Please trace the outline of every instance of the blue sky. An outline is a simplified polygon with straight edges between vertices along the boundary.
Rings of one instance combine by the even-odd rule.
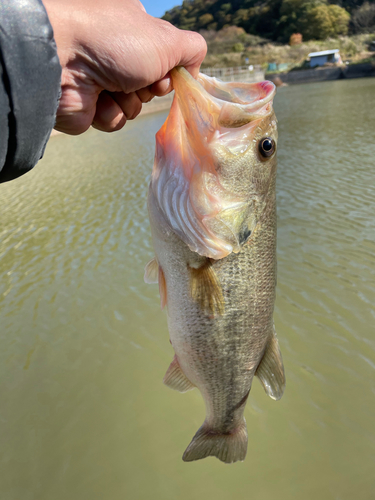
[[[177,5],[181,5],[183,0],[141,0],[141,2],[144,6],[148,14],[149,14],[155,17],[161,17],[168,10],[172,8]]]

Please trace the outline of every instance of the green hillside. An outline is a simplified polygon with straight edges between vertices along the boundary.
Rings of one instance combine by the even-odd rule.
[[[301,33],[304,40],[324,40],[330,37],[350,34],[371,33],[375,32],[375,1],[353,0],[236,0],[229,2],[225,0],[184,0],[182,4],[166,12],[163,18],[179,28],[197,31],[205,30],[218,31],[229,26],[237,26],[243,28],[246,33],[278,42],[288,42],[290,37],[293,33]]]

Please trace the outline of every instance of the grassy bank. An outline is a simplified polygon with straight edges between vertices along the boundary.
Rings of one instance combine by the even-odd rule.
[[[249,64],[262,65],[266,70],[268,63],[289,63],[291,68],[302,65],[310,52],[332,49],[339,49],[343,62],[348,61],[355,63],[364,60],[375,60],[375,53],[369,51],[369,42],[375,39],[375,34],[366,34],[333,38],[322,41],[309,41],[294,46],[273,43],[261,38],[246,34],[242,28],[232,26],[218,32],[210,31],[203,31],[202,34],[206,39],[208,47],[208,52],[202,67],[226,67],[244,65],[248,58]]]

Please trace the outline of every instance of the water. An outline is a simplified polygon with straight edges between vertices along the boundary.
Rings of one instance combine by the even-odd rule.
[[[153,257],[146,208],[146,194],[154,153],[154,135],[165,119],[166,112],[140,118],[118,133],[107,135],[92,131],[80,137],[61,136],[51,140],[43,160],[33,172],[0,188],[1,206],[0,235],[0,430],[0,500],[221,500],[235,498],[263,500],[366,500],[375,498],[375,218],[375,115],[374,111],[375,79],[320,83],[279,89],[275,105],[280,128],[278,191],[278,290],[275,318],[287,375],[287,388],[281,402],[269,400],[256,379],[245,413],[249,431],[249,447],[246,462],[228,466],[213,458],[185,465],[180,457],[204,418],[204,405],[197,390],[182,395],[167,388],[160,382],[173,356],[168,337],[165,314],[160,311],[157,286],[143,284],[143,265]]]

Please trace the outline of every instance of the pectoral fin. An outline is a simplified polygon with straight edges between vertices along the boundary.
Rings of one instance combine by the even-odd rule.
[[[190,294],[193,300],[199,304],[202,310],[211,315],[215,315],[217,314],[222,315],[224,312],[224,299],[222,289],[212,265],[211,259],[207,259],[205,263],[201,267],[195,268],[188,266],[190,275]]]
[[[283,363],[281,354],[275,330],[273,330],[273,333],[268,343],[264,354],[255,374],[259,379],[263,386],[266,392],[272,399],[277,400],[282,397],[285,387],[285,376]]]
[[[149,284],[153,284],[158,283],[158,273],[159,267],[155,257],[150,261],[149,261],[145,267],[144,279],[145,283]]]
[[[187,392],[195,387],[187,378],[182,371],[177,359],[175,356],[166,373],[163,379],[164,384],[171,388],[180,392]]]
[[[161,309],[163,309],[167,303],[167,289],[166,282],[163,270],[158,264],[156,257],[147,264],[145,268],[144,281],[148,284],[152,284],[159,283],[159,290],[161,305]]]

